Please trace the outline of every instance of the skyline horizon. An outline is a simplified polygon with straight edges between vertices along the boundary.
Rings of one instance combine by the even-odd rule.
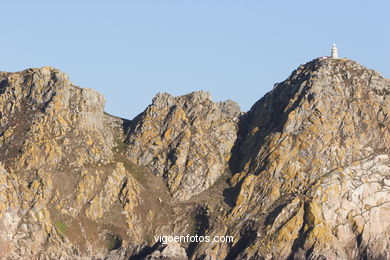
[[[299,65],[294,69],[290,73],[287,77],[280,81],[276,81],[270,90],[266,91],[263,95],[258,97],[252,105],[250,105],[248,109],[244,110],[239,102],[235,100],[230,98],[223,100],[217,100],[213,98],[213,92],[208,90],[201,89],[188,92],[183,94],[175,95],[169,92],[160,91],[155,93],[150,100],[150,103],[145,106],[142,110],[138,111],[134,111],[135,115],[132,117],[124,117],[111,113],[106,109],[107,105],[107,97],[101,92],[92,87],[86,86],[82,86],[71,80],[71,75],[61,70],[61,69],[50,66],[46,66],[33,68],[28,68],[18,71],[1,71],[6,73],[21,72],[30,69],[37,69],[41,68],[48,67],[58,70],[61,72],[66,74],[69,78],[72,84],[77,87],[91,89],[103,95],[105,99],[105,103],[104,112],[112,116],[123,119],[128,120],[132,120],[140,114],[144,112],[147,107],[152,104],[153,98],[159,93],[166,93],[174,97],[178,97],[187,95],[196,92],[205,92],[209,93],[212,101],[217,102],[223,102],[229,100],[235,102],[240,108],[241,112],[245,113],[249,111],[256,102],[262,98],[267,94],[272,91],[275,84],[281,83],[288,79],[295,70],[301,66],[306,64],[323,58],[333,59],[330,54],[329,56],[319,56]],[[340,57],[335,59],[344,60],[349,60],[362,66],[369,70],[372,70],[378,73],[385,79],[390,79],[385,76],[379,71],[370,68],[362,64],[358,61],[351,59],[347,57]]]
[[[385,33],[390,26],[386,11],[390,8],[390,3],[382,0],[371,3],[357,3],[351,0],[340,2],[333,0],[322,3],[314,3],[308,0],[280,4],[274,2],[266,3],[250,0],[243,3],[232,1],[210,1],[185,2],[170,0],[162,2],[137,2],[119,1],[111,4],[103,1],[70,1],[54,4],[47,0],[36,2],[8,2],[3,4],[5,25],[0,43],[0,70],[17,71],[29,68],[48,66],[56,68],[68,74],[72,82],[79,86],[94,89],[106,96],[106,112],[125,118],[133,118],[147,107],[156,93],[166,92],[176,96],[202,89],[211,93],[214,101],[233,100],[238,103],[243,111],[248,111],[254,102],[271,90],[275,83],[285,80],[298,66],[318,57],[330,55],[332,43],[336,43],[339,50],[339,57],[347,57],[366,67],[377,71],[386,78],[390,78],[390,36]]]

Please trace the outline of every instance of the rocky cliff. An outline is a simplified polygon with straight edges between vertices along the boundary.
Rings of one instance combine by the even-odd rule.
[[[232,163],[235,173],[231,179],[232,190],[236,192],[230,213],[226,218],[227,233],[236,235],[236,243],[230,248],[219,248],[217,252],[227,251],[227,259],[244,259],[259,255],[269,259],[375,259],[390,258],[390,243],[388,236],[390,229],[390,196],[388,182],[390,176],[389,145],[389,98],[390,82],[374,71],[369,70],[350,60],[324,59],[313,61],[301,66],[285,81],[275,86],[273,90],[255,104],[245,117],[240,140],[237,145]],[[223,232],[219,226],[213,232]]]
[[[390,212],[389,105],[390,81],[350,59],[315,59],[295,70],[287,80],[278,84],[246,113],[242,113],[234,101],[213,102],[207,92],[196,92],[178,97],[163,93],[157,94],[148,108],[133,120],[125,120],[104,113],[104,97],[93,90],[80,88],[72,84],[64,73],[52,68],[31,69],[15,73],[0,72],[0,258],[9,259],[307,259],[390,259]],[[164,235],[225,235],[234,237],[234,243],[156,243],[153,236]]]
[[[212,101],[208,92],[196,92],[176,98],[168,94],[163,93],[157,94],[152,103],[143,113],[136,118],[133,128],[129,131],[127,155],[133,162],[146,167],[158,176],[162,176],[166,179],[167,185],[174,198],[180,200],[186,200],[210,187],[226,170],[238,129],[238,118],[240,114],[240,109],[237,104],[232,101],[221,102],[217,103]]]

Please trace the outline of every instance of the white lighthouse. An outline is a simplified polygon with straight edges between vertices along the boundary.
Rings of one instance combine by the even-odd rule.
[[[338,50],[335,43],[333,43],[331,50],[331,58],[337,59],[338,57]]]

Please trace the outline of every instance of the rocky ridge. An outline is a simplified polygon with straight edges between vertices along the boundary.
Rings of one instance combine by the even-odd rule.
[[[131,121],[104,114],[104,97],[95,91],[74,86],[62,72],[52,68],[31,69],[15,73],[0,72],[0,257],[7,259],[162,259],[390,259],[390,212],[389,105],[390,81],[351,60],[326,58],[314,60],[296,69],[287,80],[278,84],[246,113],[241,113],[238,105],[231,101],[213,102],[207,92],[195,92],[177,98],[165,93],[158,94],[147,109]],[[234,243],[190,243],[161,245],[152,239],[159,234],[174,235],[234,235]]]
[[[166,93],[160,93],[155,96],[151,105],[140,115],[136,119],[127,139],[128,147],[127,155],[134,163],[146,167],[159,176],[163,176],[167,181],[167,185],[174,198],[178,200],[186,200],[210,187],[226,170],[238,128],[238,120],[240,113],[240,107],[233,101],[213,103],[208,92],[195,92],[190,94],[178,97],[174,97]]]
[[[255,104],[246,115],[241,141],[238,145],[233,162],[236,174],[231,179],[232,189],[237,191],[233,207],[226,219],[228,229],[226,234],[235,234],[237,243],[230,249],[221,249],[229,252],[226,259],[245,259],[258,255],[268,258],[285,259],[289,258],[300,259],[355,259],[366,258],[370,259],[389,258],[389,218],[385,217],[389,212],[390,199],[388,180],[390,172],[389,157],[389,107],[388,97],[390,84],[377,73],[349,60],[333,59],[318,59],[301,66],[285,81],[276,85],[274,89]],[[213,232],[223,232],[219,227]]]

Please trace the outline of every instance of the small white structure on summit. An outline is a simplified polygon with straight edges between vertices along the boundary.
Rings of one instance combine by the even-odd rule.
[[[338,57],[338,50],[335,43],[333,43],[331,51],[331,58],[337,59]]]

